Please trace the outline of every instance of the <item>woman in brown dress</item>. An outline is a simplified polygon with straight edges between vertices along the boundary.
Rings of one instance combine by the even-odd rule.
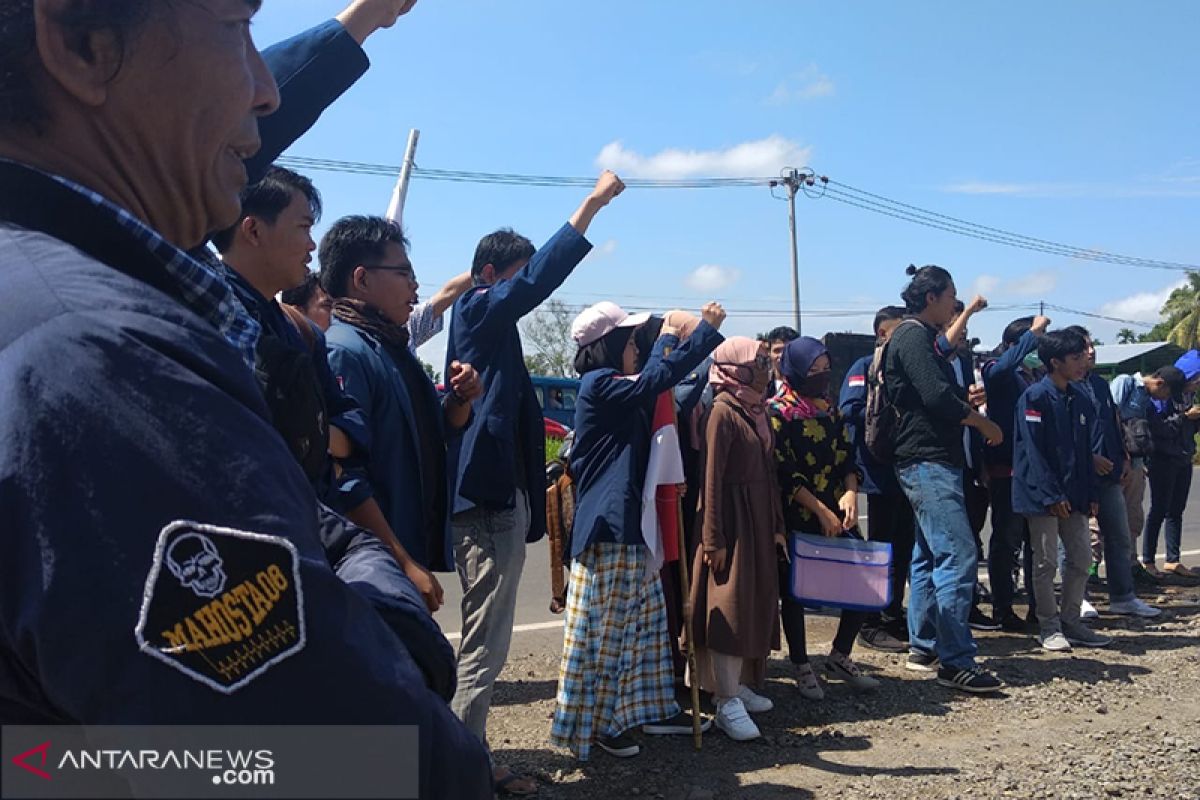
[[[778,581],[774,543],[783,540],[784,522],[779,498],[773,454],[773,437],[766,415],[764,394],[770,378],[767,345],[745,337],[732,337],[715,350],[709,380],[716,394],[706,421],[702,459],[703,482],[697,517],[702,539],[694,557],[691,602],[700,686],[714,695],[717,726],[737,741],[756,738],[761,734],[748,714],[769,711],[774,705],[750,687],[762,688],[769,651],[779,648]]]

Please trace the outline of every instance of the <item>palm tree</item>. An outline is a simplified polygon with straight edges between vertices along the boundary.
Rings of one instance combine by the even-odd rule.
[[[1169,330],[1167,336],[1167,341],[1189,350],[1195,348],[1200,340],[1200,273],[1188,272],[1188,284],[1173,291],[1160,311]]]
[[[1117,344],[1132,344],[1137,342],[1138,340],[1137,334],[1130,328],[1121,328],[1117,333]]]

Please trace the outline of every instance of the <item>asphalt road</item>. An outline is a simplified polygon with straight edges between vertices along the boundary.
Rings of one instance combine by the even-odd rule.
[[[561,628],[563,616],[549,612],[550,590],[549,548],[547,539],[527,547],[526,561],[518,596],[514,628],[513,655],[531,654],[544,650],[556,651],[561,649]],[[1184,516],[1183,541],[1184,562],[1193,566],[1200,565],[1200,485],[1200,471],[1194,471],[1189,506]],[[445,604],[434,616],[453,644],[457,645],[461,628],[461,589],[457,576],[453,574],[438,574],[445,592]],[[1160,533],[1159,554],[1160,567],[1165,545]],[[865,496],[860,498],[860,508],[866,509]],[[984,539],[986,544],[990,529],[984,528]],[[981,578],[986,578],[986,569],[980,569]],[[1147,486],[1146,507],[1149,503],[1149,490]]]

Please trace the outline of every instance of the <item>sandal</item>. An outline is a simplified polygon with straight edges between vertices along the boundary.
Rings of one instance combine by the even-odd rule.
[[[510,769],[502,778],[494,778],[494,790],[498,796],[529,797],[537,794],[538,788],[536,780],[529,776],[522,775]],[[527,782],[520,786],[515,784],[522,781]]]
[[[824,699],[824,692],[810,664],[808,662],[798,665],[796,679],[798,690],[801,696],[809,700],[818,701]]]
[[[1197,572],[1181,563],[1168,563],[1164,564],[1163,572],[1169,573],[1183,577],[1200,577]]]

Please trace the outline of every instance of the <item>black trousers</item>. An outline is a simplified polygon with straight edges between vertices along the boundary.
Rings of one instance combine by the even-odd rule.
[[[1015,590],[1013,573],[1024,546],[1024,557],[1023,562],[1029,613],[1033,614],[1036,609],[1032,585],[1033,575],[1033,557],[1027,520],[1013,511],[1011,496],[1012,479],[1007,477],[992,477],[990,485],[990,492],[992,504],[992,531],[988,552],[988,571],[992,594],[993,615],[998,621],[1012,613]]]
[[[906,586],[908,581],[916,531],[915,514],[905,493],[898,489],[894,494],[868,495],[868,540],[892,543],[893,548],[892,589],[892,602],[881,614],[868,615],[868,624],[875,626],[894,623],[907,625],[903,607]]]

